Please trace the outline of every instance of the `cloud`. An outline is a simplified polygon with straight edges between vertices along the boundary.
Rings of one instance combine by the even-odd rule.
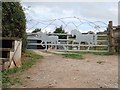
[[[27,10],[25,11],[26,15],[28,22],[31,19],[33,20],[27,23],[27,27],[30,28],[36,24],[38,22],[42,22],[47,24],[45,25],[44,25],[40,23],[31,29],[39,28],[43,28],[52,22],[52,21],[47,22],[43,22],[43,20],[49,20],[57,18],[66,17],[74,17],[74,16],[78,17],[83,21],[87,20],[92,22],[97,21],[101,21],[107,23],[108,23],[109,20],[112,20],[115,25],[117,25],[118,19],[118,6],[117,2],[99,2],[101,3],[95,2],[79,2],[75,3],[69,2],[64,3],[56,2],[25,2],[21,2],[22,6],[28,8],[26,7],[30,6],[29,10]],[[55,21],[51,24],[52,26],[47,27],[47,30],[49,27],[49,31],[55,29],[56,26],[64,25],[68,23],[69,22],[73,22],[77,25],[81,24],[80,23],[80,21],[74,18],[68,19],[60,19],[63,21],[57,20]],[[85,26],[87,24],[85,24],[83,28],[82,25],[79,29],[83,30],[84,29],[88,30],[90,29],[89,25]],[[74,26],[75,25],[71,24],[66,27],[68,28],[67,31],[72,28],[73,30]],[[65,23],[65,24],[63,23],[64,21]],[[52,25],[53,23],[54,25]],[[92,28],[91,29],[92,31]]]

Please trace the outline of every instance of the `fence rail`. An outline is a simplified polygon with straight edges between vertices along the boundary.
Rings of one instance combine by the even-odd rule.
[[[68,51],[81,52],[108,52],[108,50],[56,50],[58,51],[62,51],[60,52],[64,51]]]
[[[38,36],[40,36],[36,34],[38,33],[33,33],[33,35],[37,35],[34,37],[28,37],[28,40],[36,40],[36,42],[31,41],[31,42],[28,43],[28,46],[35,46],[35,48],[40,48],[42,45],[45,49],[42,50],[48,50],[49,47],[50,49],[50,47],[55,49],[59,51],[79,51],[83,52],[81,51],[86,52],[108,52],[108,48],[109,46],[108,41],[106,37],[108,37],[108,35],[106,34],[96,34],[93,36],[95,45],[93,44],[86,44],[89,42],[85,39],[86,41],[83,40],[84,43],[80,44],[82,42],[77,41],[76,38],[71,37],[72,35],[73,34],[68,34],[56,33],[46,34],[49,36],[47,37],[52,36],[54,37],[55,36],[65,35],[66,37],[66,39],[57,39],[56,42],[58,43],[53,43],[51,42],[50,44],[50,41],[44,42],[46,43],[42,43],[39,41],[37,43],[37,40],[40,40],[42,41],[42,38],[36,37]],[[84,35],[82,36],[87,35],[89,34],[82,33]],[[75,37],[79,38],[79,34],[78,36]]]
[[[78,46],[78,44],[53,44],[49,43],[51,44],[47,44],[46,45],[60,46]],[[86,45],[80,44],[80,46],[98,46],[107,47],[109,45]],[[27,45],[44,45],[45,44],[35,43],[30,43]]]

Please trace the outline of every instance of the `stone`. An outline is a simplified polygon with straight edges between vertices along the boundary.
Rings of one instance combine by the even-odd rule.
[[[32,77],[28,76],[27,75],[27,79],[30,79]]]

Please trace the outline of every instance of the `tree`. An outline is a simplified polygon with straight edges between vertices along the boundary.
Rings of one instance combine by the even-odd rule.
[[[14,37],[21,38],[23,43],[22,46],[22,51],[25,51],[27,43],[27,39],[25,38],[27,38],[26,29],[26,19],[25,14],[22,8],[22,7],[19,2],[2,2],[2,36],[5,37]]]
[[[41,31],[41,27],[39,30],[38,28],[33,31],[32,32],[32,33],[36,33]]]
[[[62,24],[60,27],[56,27],[55,31],[52,33],[62,33],[66,34],[65,30],[63,29]],[[64,35],[59,35],[59,39],[66,39],[68,37]]]
[[[61,26],[57,28],[57,26],[54,32],[55,33],[65,33],[65,31],[63,29],[62,24]]]

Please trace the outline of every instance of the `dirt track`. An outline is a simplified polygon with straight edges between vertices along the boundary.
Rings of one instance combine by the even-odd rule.
[[[118,88],[118,56],[113,56],[115,55],[109,56],[102,56],[90,54],[86,54],[84,55],[85,59],[81,60],[79,60],[63,58],[63,56],[59,55],[52,54],[48,53],[44,53],[39,51],[34,51],[37,53],[44,56],[44,59],[36,64],[31,68],[27,71],[23,72],[21,76],[20,76],[24,81],[22,85],[13,86],[13,87],[20,88]],[[98,61],[103,62],[102,64],[97,63]]]

